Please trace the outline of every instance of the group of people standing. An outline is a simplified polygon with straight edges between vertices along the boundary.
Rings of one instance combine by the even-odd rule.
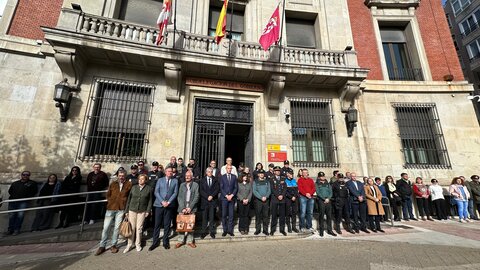
[[[242,165],[237,169],[232,163],[232,159],[227,157],[225,166],[217,168],[216,161],[212,160],[202,176],[194,159],[190,159],[188,165],[184,165],[182,160],[173,156],[165,168],[154,160],[151,171],[146,170],[143,160],[131,166],[130,174],[122,167],[114,174],[115,178],[112,182],[98,163],[93,165],[93,171],[87,175],[87,190],[92,192],[87,198],[90,202],[103,200],[104,189],[108,187],[106,209],[100,246],[95,254],[99,255],[107,250],[109,228],[114,224],[110,249],[114,254],[119,251],[117,244],[120,224],[126,216],[134,232],[128,239],[124,254],[134,248],[138,251],[142,250],[142,233],[149,224],[153,224],[153,238],[150,252],[161,245],[166,249],[170,249],[170,231],[176,228],[176,216],[195,213],[201,209],[200,238],[216,237],[216,219],[218,213],[221,218],[222,236],[234,236],[234,218],[238,216],[238,231],[243,235],[249,234],[251,209],[255,212],[255,234],[274,235],[278,229],[280,234],[295,233],[313,233],[317,230],[312,225],[314,206],[318,208],[318,232],[319,236],[342,234],[342,224],[345,231],[353,234],[363,232],[385,232],[381,227],[381,220],[387,218],[384,206],[391,206],[394,221],[406,220],[417,220],[413,213],[412,196],[415,200],[421,220],[433,220],[429,204],[434,203],[437,219],[446,219],[448,215],[445,206],[444,191],[436,179],[431,179],[431,185],[424,185],[422,177],[417,177],[413,185],[406,173],[401,173],[401,178],[396,181],[391,176],[387,176],[384,183],[379,177],[373,178],[365,177],[360,182],[354,172],[341,173],[334,171],[333,177],[328,181],[324,172],[318,172],[316,179],[311,178],[307,169],[300,169],[296,176],[287,159],[282,168],[271,163],[265,171],[262,163],[257,163],[253,171]],[[13,183],[9,189],[10,199],[14,199],[62,194],[74,194],[79,192],[82,179],[80,168],[75,165],[61,184],[54,173],[40,187],[30,179],[30,172],[26,171],[21,174],[21,179]],[[473,175],[469,183],[462,177],[454,177],[448,191],[457,208],[460,222],[468,222],[477,218],[473,205],[480,206],[480,187],[479,176]],[[53,214],[53,208],[38,210],[31,230],[49,229]],[[60,219],[56,228],[67,227],[75,219],[73,206],[61,206]],[[24,212],[18,211],[10,214],[7,234],[19,234]],[[37,206],[76,203],[75,195],[66,197],[38,199]],[[87,204],[85,223],[92,224],[100,217],[101,207],[94,203]],[[186,244],[193,248],[197,247],[192,233],[181,233],[174,247],[178,248]],[[27,208],[27,202],[9,202],[9,211]],[[163,238],[159,237],[163,228]],[[300,223],[297,228],[297,215]]]

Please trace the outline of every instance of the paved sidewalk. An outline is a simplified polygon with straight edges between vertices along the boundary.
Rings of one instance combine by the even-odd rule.
[[[165,250],[161,247],[152,252],[147,251],[150,241],[141,252],[131,251],[127,254],[122,254],[123,246],[117,255],[108,251],[100,256],[92,256],[98,245],[98,241],[93,241],[4,246],[0,247],[0,269],[89,269],[150,268],[154,266],[168,266],[174,269],[185,269],[193,261],[201,261],[201,269],[268,269],[275,268],[282,269],[301,268],[334,269],[356,269],[372,269],[376,270],[391,269],[480,269],[480,222],[462,223],[450,220],[448,221],[415,221],[396,223],[394,227],[382,224],[385,233],[370,233],[350,234],[346,232],[337,237],[326,235],[322,238],[317,234],[298,239],[280,236],[256,238],[248,237],[220,238],[213,240],[198,240],[196,250],[185,246],[177,250],[173,248],[177,238],[171,240],[172,250]],[[339,256],[349,260],[338,260]]]

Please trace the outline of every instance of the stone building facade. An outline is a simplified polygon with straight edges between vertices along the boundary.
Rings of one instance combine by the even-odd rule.
[[[26,169],[33,171],[32,179],[43,181],[48,173],[67,174],[72,165],[79,165],[85,174],[95,162],[102,162],[105,172],[114,172],[120,165],[127,166],[141,159],[150,163],[155,160],[165,165],[172,155],[186,158],[195,157],[204,168],[212,158],[222,165],[226,156],[232,156],[235,164],[243,160],[250,168],[257,162],[281,164],[285,156],[296,170],[306,166],[314,176],[319,171],[355,171],[359,175],[383,177],[408,172],[411,176],[434,177],[447,184],[453,176],[478,173],[475,166],[480,160],[479,130],[472,105],[466,97],[474,88],[464,80],[440,2],[433,0],[286,0],[284,27],[280,46],[273,46],[266,52],[261,49],[257,40],[279,1],[239,0],[230,2],[227,27],[232,37],[215,44],[211,35],[220,10],[221,1],[197,0],[174,1],[172,9],[174,15],[164,45],[154,45],[158,30],[155,24],[162,5],[161,1],[145,0],[55,0],[8,0],[0,20],[0,150],[0,178],[4,185],[17,178],[19,171]],[[67,120],[63,122],[52,98],[55,85],[66,79],[72,90],[72,100]]]

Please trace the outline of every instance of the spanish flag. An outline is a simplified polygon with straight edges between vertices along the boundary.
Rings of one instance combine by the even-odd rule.
[[[219,17],[217,24],[215,36],[215,40],[217,44],[219,44],[221,40],[225,35],[226,31],[226,20],[227,14],[228,0],[224,0],[224,3],[221,11]]]

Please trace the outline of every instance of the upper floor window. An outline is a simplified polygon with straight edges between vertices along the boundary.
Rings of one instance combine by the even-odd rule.
[[[291,126],[292,138],[293,158],[296,166],[309,167],[316,167],[337,166],[337,149],[335,141],[335,133],[332,108],[330,99],[306,98],[289,98],[291,110]]]
[[[463,10],[469,5],[471,0],[453,0],[451,3],[453,10],[455,14],[455,15],[462,11]]]
[[[450,168],[451,166],[444,138],[435,104],[421,104],[413,103],[409,104],[403,103],[395,103],[393,106],[395,110],[402,146],[402,151],[404,155],[405,165],[406,168]]]
[[[244,29],[244,15],[245,5],[241,4],[229,2],[228,5],[227,15],[226,34],[227,38],[231,33],[231,39],[240,41],[243,39]],[[209,13],[208,36],[215,36],[216,32],[216,29],[222,6],[223,1],[212,1],[210,7]]]
[[[469,16],[464,20],[460,23],[460,30],[462,34],[462,36],[466,36],[478,28],[478,22],[480,18],[480,17],[477,17],[477,15],[480,16],[480,10]]]
[[[119,19],[127,21],[144,25],[152,26],[156,26],[156,22],[161,11],[163,6],[163,0],[122,0],[120,10]]]
[[[406,27],[395,27],[390,26],[386,27],[380,27],[380,31],[385,59],[389,77],[390,80],[403,80],[410,81],[412,80],[419,81],[423,80],[422,70],[419,66],[420,64],[416,55],[415,44],[412,39],[407,39]]]
[[[480,40],[478,39],[473,41],[467,45],[467,51],[470,60],[476,59],[480,57]]]
[[[317,47],[316,41],[315,24],[315,20],[307,19],[293,18],[288,16],[287,13],[286,20],[286,28],[287,42],[287,46],[292,47],[315,48]]]
[[[78,156],[81,160],[115,162],[127,162],[145,159],[148,142],[148,133],[151,123],[151,112],[153,105],[153,96],[155,88],[153,85],[141,83],[133,82],[99,79],[95,79],[91,89],[87,106],[87,110],[88,114],[84,123],[79,148]]]

